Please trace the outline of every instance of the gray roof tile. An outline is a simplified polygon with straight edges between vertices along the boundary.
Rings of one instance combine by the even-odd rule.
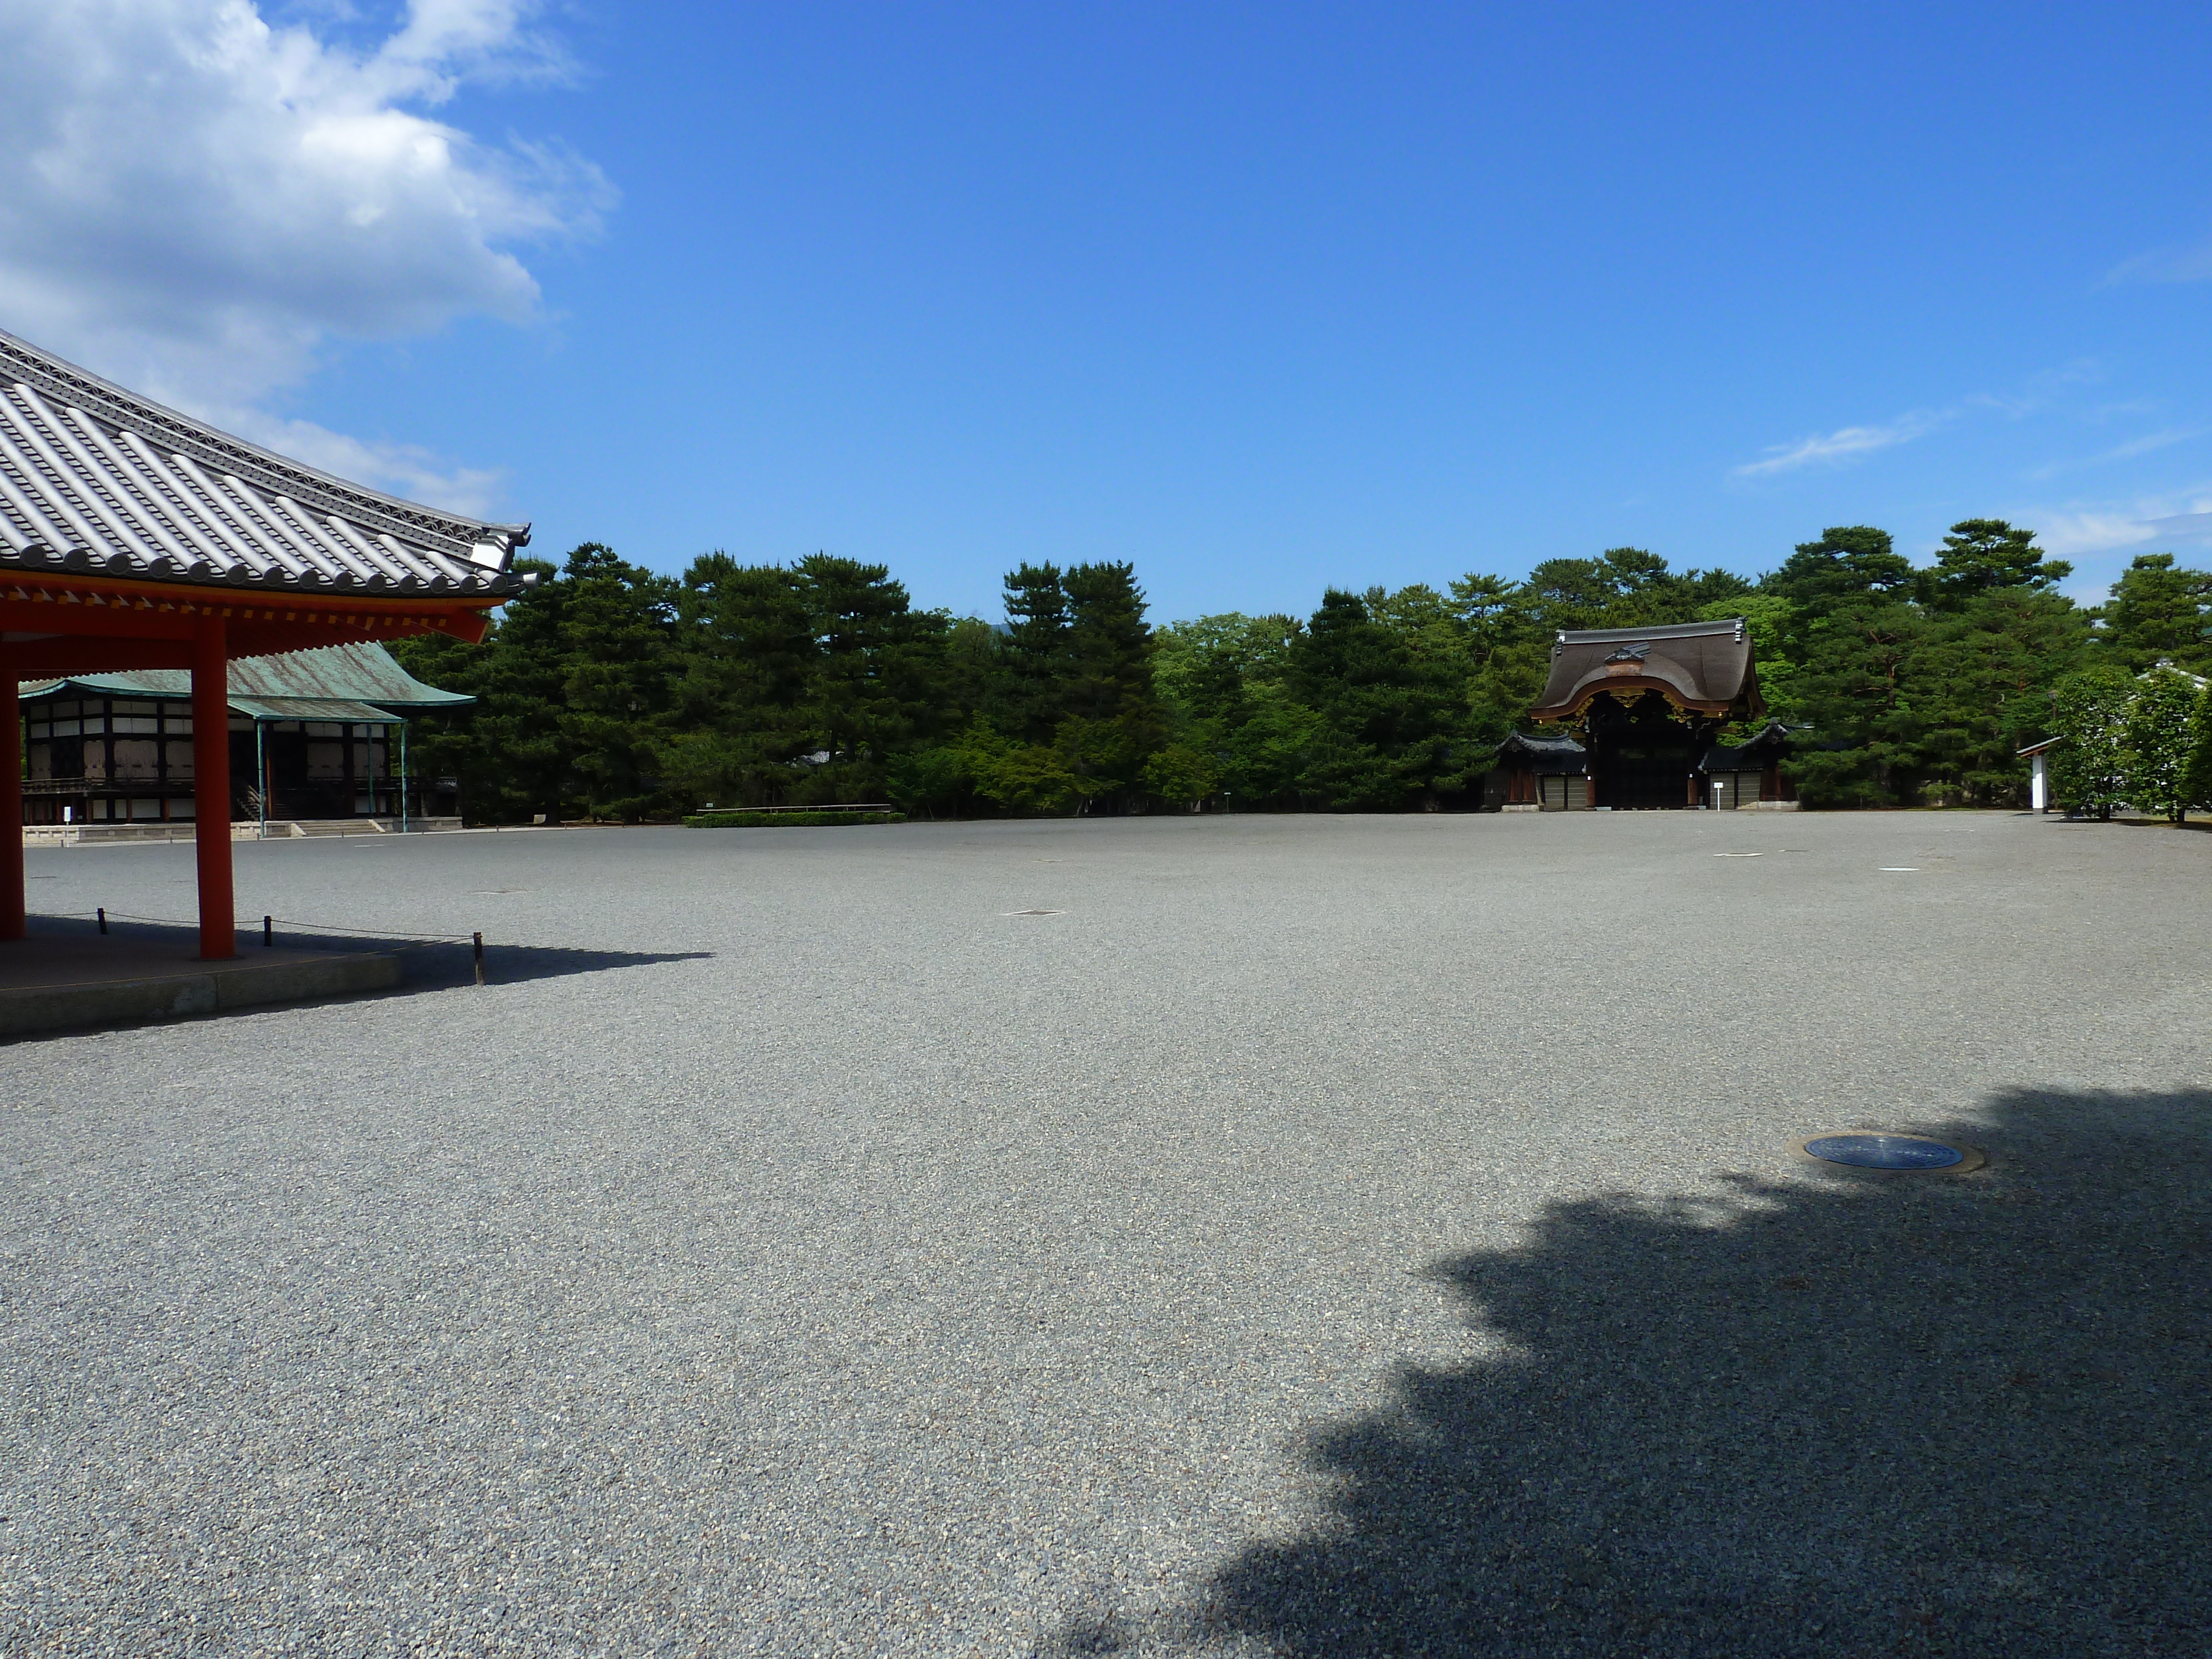
[[[527,584],[510,569],[515,550],[528,542],[529,526],[484,523],[372,491],[263,449],[113,385],[12,336],[0,331],[0,569],[63,569],[163,582],[248,584],[264,591],[481,598],[511,594]]]

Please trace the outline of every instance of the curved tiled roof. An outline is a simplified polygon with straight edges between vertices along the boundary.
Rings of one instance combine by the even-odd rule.
[[[1528,717],[1539,720],[1571,720],[1595,697],[1606,692],[1657,691],[1679,708],[1711,714],[1762,711],[1750,641],[1741,617],[1713,622],[1559,633],[1554,644],[1546,688]]]
[[[528,526],[487,524],[380,494],[264,450],[121,388],[0,331],[0,570],[51,570],[287,592],[481,599],[512,594],[528,584],[510,569],[514,550],[528,541]]]
[[[342,701],[421,709],[441,709],[474,703],[475,697],[428,685],[410,675],[380,642],[355,642],[230,661],[227,685],[231,696],[264,701]],[[70,686],[110,696],[184,699],[191,695],[191,675],[185,669],[143,668],[79,674],[21,684],[20,693],[26,700],[52,695]]]

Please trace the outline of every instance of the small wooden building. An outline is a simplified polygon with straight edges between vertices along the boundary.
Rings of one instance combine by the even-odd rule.
[[[1583,745],[1566,735],[1534,735],[1515,732],[1498,746],[1495,765],[1485,781],[1485,806],[1504,810],[1575,811],[1588,806],[1587,757]]]
[[[356,643],[234,661],[228,678],[231,817],[234,820],[421,819],[459,815],[458,781],[416,779],[404,766],[405,722],[411,713],[467,704],[474,699],[428,686],[410,677],[380,643]],[[189,671],[144,669],[82,674],[20,686],[28,775],[24,785],[24,819],[30,826],[192,821],[196,784]]]
[[[1715,744],[1701,762],[1708,788],[1707,805],[1727,810],[1755,804],[1771,805],[1793,804],[1797,797],[1795,785],[1782,774],[1781,764],[1791,754],[1796,738],[1781,721],[1771,721],[1759,732],[1738,744]]]

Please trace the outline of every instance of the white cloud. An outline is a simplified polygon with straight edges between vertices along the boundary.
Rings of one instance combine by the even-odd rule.
[[[254,412],[268,393],[304,380],[325,342],[417,337],[469,314],[524,322],[538,313],[540,292],[515,246],[592,231],[613,194],[597,168],[556,147],[486,144],[427,113],[469,82],[559,74],[558,53],[530,29],[530,0],[414,0],[397,30],[357,48],[266,21],[249,0],[0,0],[0,62],[8,67],[0,111],[0,325],[137,389],[212,419],[283,432],[354,477],[452,501],[487,494],[485,475],[447,468],[405,447],[368,445]]]
[[[2185,283],[2212,279],[2212,240],[2189,246],[2154,251],[2133,257],[2113,269],[2105,279],[2111,284],[2130,282]]]
[[[2045,479],[2068,471],[2142,456],[2201,437],[2212,428],[2198,427],[2160,430],[2146,434],[2080,459],[2051,464],[2026,472],[2021,476],[2032,480]]]
[[[1770,448],[1764,459],[1735,467],[1734,476],[1748,477],[1775,475],[1816,464],[1842,462],[1910,441],[1934,429],[1950,416],[1945,412],[1911,411],[1882,425],[1848,427]]]
[[[2212,538],[2212,489],[2201,488],[2166,495],[2146,497],[2126,502],[2075,502],[2059,508],[2024,508],[2014,514],[2017,521],[2034,526],[2045,548],[2056,556],[2137,550]]]

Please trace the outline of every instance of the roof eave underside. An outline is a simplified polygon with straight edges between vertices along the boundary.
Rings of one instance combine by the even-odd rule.
[[[499,602],[523,586],[510,568],[515,549],[528,540],[528,526],[480,522],[379,494],[259,448],[103,380],[0,331],[0,570],[68,572],[252,590]]]

